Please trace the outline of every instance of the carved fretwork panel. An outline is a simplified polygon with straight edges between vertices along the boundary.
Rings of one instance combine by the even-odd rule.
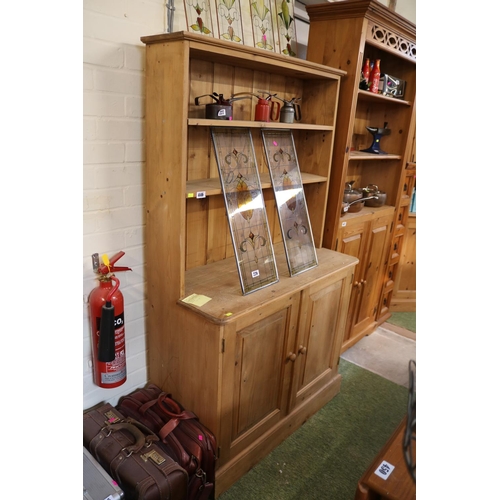
[[[396,52],[411,59],[416,61],[416,44],[409,40],[383,26],[374,23],[370,23],[366,39],[367,42],[372,43],[380,44],[387,48],[391,49]]]

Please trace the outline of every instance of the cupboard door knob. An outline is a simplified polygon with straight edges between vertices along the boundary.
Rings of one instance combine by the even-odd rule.
[[[287,359],[293,362],[294,360],[295,362],[296,357],[297,357],[295,353],[291,352],[290,352],[287,357]]]
[[[305,354],[307,351],[306,347],[301,345],[300,347],[299,345],[299,351],[298,349],[299,354]]]

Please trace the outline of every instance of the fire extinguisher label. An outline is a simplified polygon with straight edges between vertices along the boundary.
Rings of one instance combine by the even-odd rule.
[[[122,380],[126,377],[126,367],[122,367],[124,368],[119,372],[101,373],[101,383],[106,384],[112,384],[118,382]]]
[[[125,340],[124,312],[114,317],[115,337],[115,359],[110,362],[99,362],[100,382],[102,386],[116,384],[126,379],[126,363]],[[100,318],[97,318],[98,327],[100,327]]]

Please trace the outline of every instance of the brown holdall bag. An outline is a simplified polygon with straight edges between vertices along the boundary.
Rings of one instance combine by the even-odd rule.
[[[114,407],[107,402],[83,412],[83,445],[119,485],[124,490],[126,500],[186,500],[187,495],[188,473],[159,446],[159,437],[146,426],[132,418],[128,418],[123,415]]]
[[[161,439],[160,445],[168,453],[187,471],[189,476],[188,493],[187,500],[205,500],[214,498],[215,468],[217,444],[214,434],[200,422],[196,414],[186,410],[174,399],[154,384],[150,384],[145,388],[139,389],[128,395],[121,397],[117,405],[120,412],[141,422],[153,430]]]

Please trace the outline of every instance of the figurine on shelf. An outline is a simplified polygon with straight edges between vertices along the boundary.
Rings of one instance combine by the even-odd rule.
[[[387,128],[388,122],[385,122],[383,128],[371,127],[365,127],[373,136],[373,141],[370,147],[367,149],[362,150],[362,152],[377,154],[388,154],[388,153],[380,149],[380,141],[381,137],[386,136],[391,134],[391,130]]]
[[[370,59],[366,57],[361,73],[359,88],[362,90],[369,90],[369,81],[371,70]]]
[[[381,72],[380,71],[380,59],[376,59],[374,63],[373,68],[371,71],[369,81],[369,91],[373,93],[378,93],[378,90]]]

